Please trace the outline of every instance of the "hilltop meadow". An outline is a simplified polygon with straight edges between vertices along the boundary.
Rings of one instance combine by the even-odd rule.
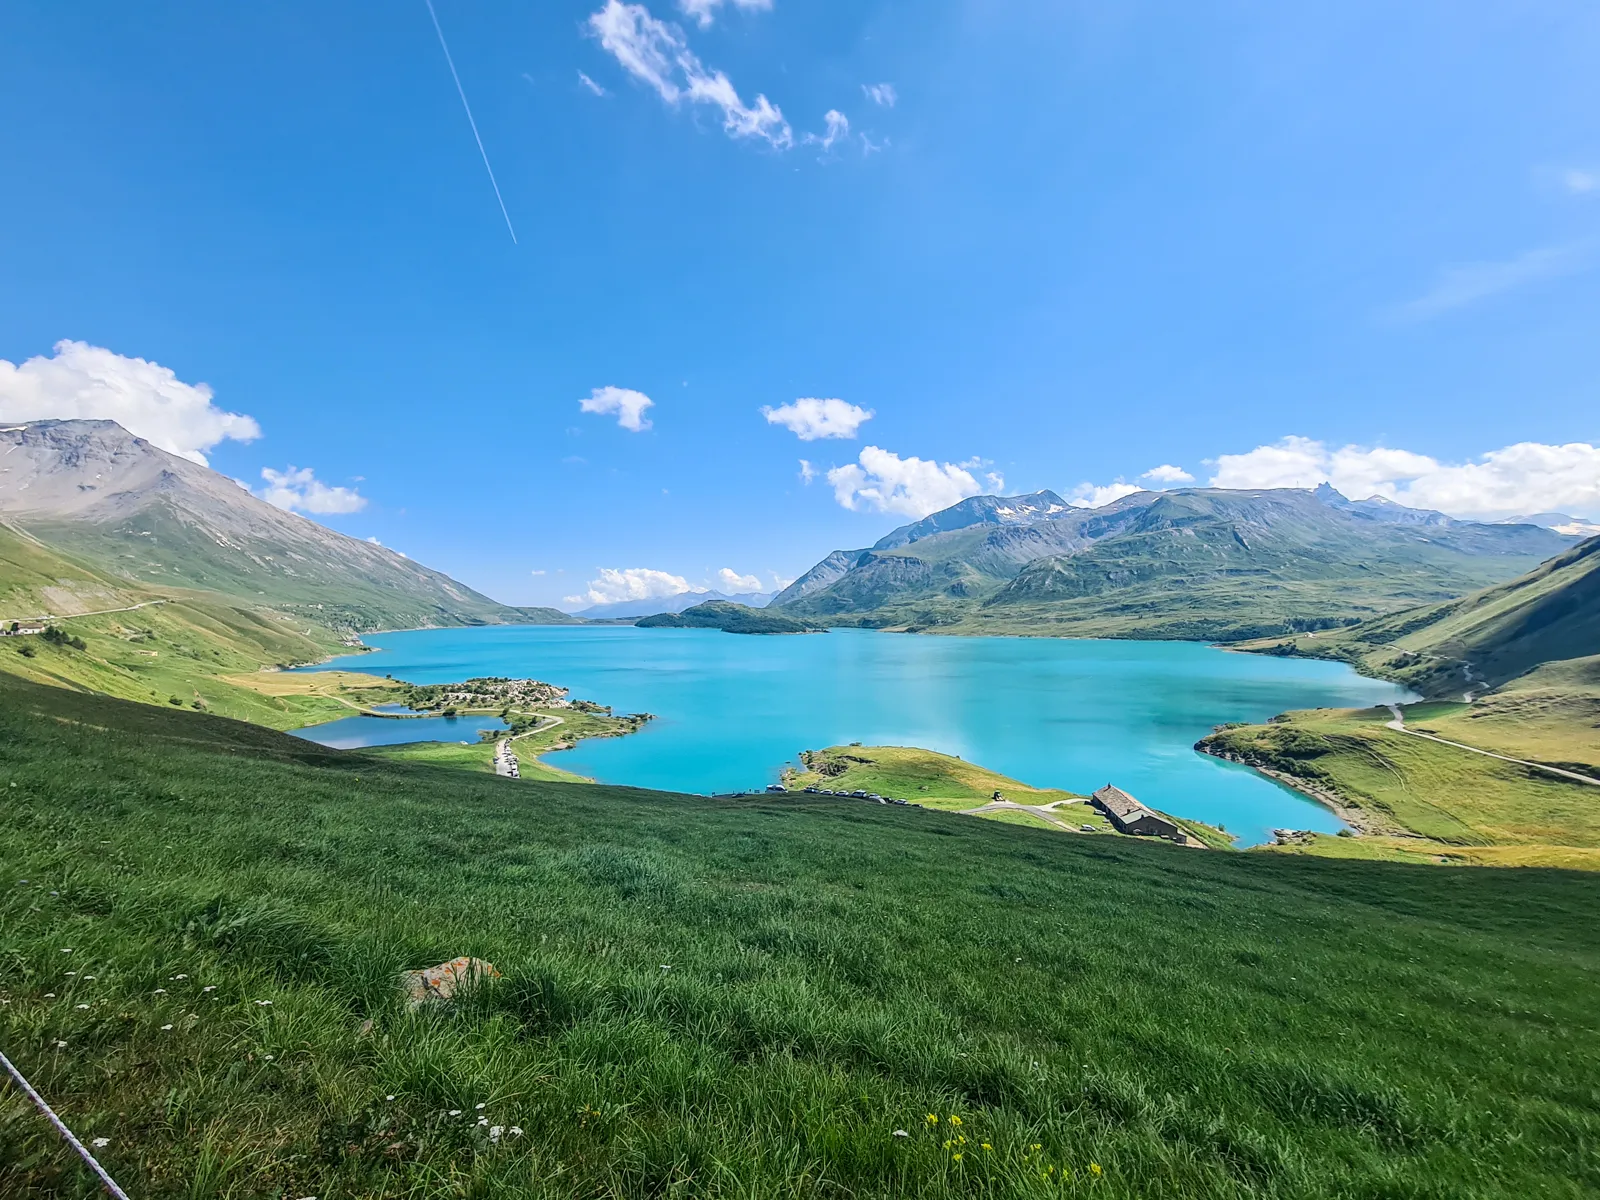
[[[8,1052],[137,1196],[1316,1197],[1585,1196],[1600,1188],[1599,924],[1593,875],[1555,870],[1479,871],[1256,854],[1211,854],[1117,837],[1074,837],[932,811],[794,795],[727,800],[492,776],[317,746],[207,714],[77,694],[0,678],[0,1035]],[[0,1094],[0,1194],[88,1198],[93,1182],[16,1091]],[[453,1004],[407,1012],[397,976],[462,954],[490,960],[502,976]]]

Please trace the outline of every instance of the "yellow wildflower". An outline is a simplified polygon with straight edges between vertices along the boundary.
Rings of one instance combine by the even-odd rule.
[[[1042,1149],[1042,1144],[1035,1143],[1030,1146],[1031,1150],[1036,1152]]]
[[[952,1114],[949,1119],[952,1125],[960,1126],[963,1123],[961,1118],[957,1115]]]
[[[1090,1173],[1094,1176],[1099,1177],[1102,1173],[1102,1167],[1097,1163],[1090,1162],[1089,1167]]]
[[[962,1161],[963,1155],[959,1152],[952,1155],[952,1161],[957,1162]]]
[[[935,1113],[928,1113],[926,1116],[926,1122],[930,1125],[938,1125],[940,1118]]]
[[[992,1145],[986,1142],[981,1144],[981,1148],[985,1151],[992,1151]]]

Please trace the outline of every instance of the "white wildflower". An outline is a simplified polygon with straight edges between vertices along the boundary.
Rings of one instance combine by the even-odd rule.
[[[95,1149],[102,1149],[110,1144],[110,1139],[106,1137],[102,1136],[92,1139],[91,1144]]]
[[[164,988],[156,988],[152,994],[166,994],[166,989]]]
[[[50,998],[55,998],[56,994],[52,992],[48,992],[50,993],[45,993],[43,998],[49,999]]]
[[[510,1136],[517,1137],[523,1136],[523,1131],[521,1127],[513,1125],[509,1130]]]
[[[491,1142],[496,1143],[500,1140],[505,1130],[504,1126],[496,1125],[489,1128],[489,1137]]]
[[[170,1031],[175,1027],[170,1023],[164,1025],[160,1027],[162,1031]]]
[[[909,1137],[908,1131],[901,1129],[893,1130],[892,1136],[899,1138],[905,1138]]]
[[[386,1101],[394,1101],[396,1098],[396,1096],[392,1094],[385,1096]]]
[[[87,1010],[90,1006],[86,1003],[81,1003],[75,1006],[77,1010]]]
[[[481,1111],[486,1108],[486,1103],[478,1103],[475,1107],[476,1110]]]
[[[462,1110],[455,1109],[449,1111],[448,1115],[452,1117],[456,1117],[461,1115]]]
[[[65,1040],[57,1040],[54,1044],[55,1048],[66,1048],[68,1044]]]
[[[217,985],[207,985],[203,988],[203,992],[207,993],[211,992],[215,990]]]

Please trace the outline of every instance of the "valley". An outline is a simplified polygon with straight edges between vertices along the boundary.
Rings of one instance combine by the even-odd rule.
[[[1406,705],[1409,730],[1585,771],[1600,757],[1589,593],[1595,546],[1540,529],[1355,514],[1328,495],[1143,495],[1086,514],[1036,498],[970,501],[894,533],[875,551],[831,557],[767,609],[713,599],[668,615],[587,621],[498,605],[449,579],[223,490],[184,467],[148,475],[150,451],[102,430],[49,429],[75,451],[35,457],[26,489],[0,475],[0,600],[35,632],[0,639],[0,1038],[124,1179],[203,1179],[215,1194],[424,1194],[445,1172],[497,1197],[667,1193],[692,1176],[718,1194],[1074,1196],[1574,1193],[1592,1183],[1592,1076],[1593,873],[1600,865],[1593,788],[1389,727],[1389,704],[1470,687],[1475,697]],[[0,1191],[67,1187],[75,1169],[6,1091]],[[494,965],[493,977],[439,1005],[408,1008],[394,980],[464,954]],[[1111,781],[1154,809],[1169,837],[1129,835],[1085,798]],[[62,485],[68,459],[123,469],[125,492]],[[440,724],[449,740],[367,745],[347,721],[403,738]],[[722,798],[694,793],[747,790],[779,775],[791,791]],[[1223,650],[1180,638],[1268,632]],[[68,515],[41,513],[42,494],[67,496]]]

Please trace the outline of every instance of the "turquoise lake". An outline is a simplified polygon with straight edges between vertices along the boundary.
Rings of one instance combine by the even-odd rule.
[[[545,761],[606,782],[703,794],[764,787],[803,749],[852,742],[917,746],[953,754],[1033,785],[1088,792],[1111,781],[1155,808],[1223,826],[1247,845],[1269,839],[1272,827],[1336,831],[1341,825],[1327,809],[1252,772],[1195,752],[1192,744],[1221,722],[1258,721],[1290,708],[1366,706],[1409,698],[1398,686],[1361,677],[1344,664],[1230,653],[1195,643],[924,636],[845,630],[806,636],[737,636],[713,631],[591,627],[494,626],[375,634],[364,639],[376,649],[309,669],[352,669],[425,684],[481,676],[532,677],[572,689],[572,696],[658,717],[637,735],[584,742]],[[385,741],[440,738],[416,723],[368,718]],[[299,732],[317,741],[359,717]],[[443,740],[473,740],[469,731]]]

